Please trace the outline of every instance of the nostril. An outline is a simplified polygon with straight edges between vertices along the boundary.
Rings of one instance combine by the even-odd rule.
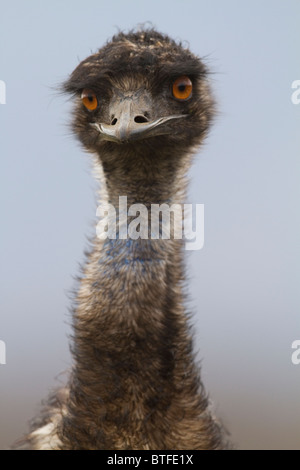
[[[148,122],[148,120],[146,116],[142,115],[139,115],[135,117],[134,120],[137,123],[144,123]]]
[[[118,119],[115,117],[115,114],[111,114],[111,125],[115,125],[116,124]]]

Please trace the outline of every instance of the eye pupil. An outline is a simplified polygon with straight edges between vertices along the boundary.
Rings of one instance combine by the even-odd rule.
[[[86,109],[87,109],[90,111],[92,111],[96,109],[98,105],[98,100],[96,95],[92,90],[84,89],[81,94],[81,98],[82,102]]]
[[[189,99],[192,95],[192,91],[193,85],[191,79],[187,76],[182,76],[177,79],[173,84],[173,96],[178,100],[184,101]]]

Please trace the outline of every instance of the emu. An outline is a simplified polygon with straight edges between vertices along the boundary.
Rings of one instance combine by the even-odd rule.
[[[18,449],[77,450],[150,450],[175,449],[219,450],[227,448],[227,434],[210,410],[209,401],[200,378],[200,370],[194,356],[191,326],[185,304],[186,289],[183,241],[172,236],[168,239],[139,238],[135,240],[122,239],[120,217],[117,213],[117,235],[115,240],[95,238],[84,267],[73,308],[72,368],[67,385],[50,397],[40,416],[34,420],[30,432],[14,446]],[[118,208],[119,196],[127,196],[127,205],[142,204],[149,209],[152,204],[182,204],[186,198],[187,176],[195,152],[206,136],[214,114],[215,105],[211,94],[206,66],[188,49],[167,36],[151,29],[141,31],[121,32],[97,52],[81,62],[63,85],[63,90],[74,97],[72,129],[84,148],[91,153],[100,184],[99,200]]]

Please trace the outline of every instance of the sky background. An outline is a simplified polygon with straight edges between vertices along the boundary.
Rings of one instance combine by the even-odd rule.
[[[71,365],[68,344],[70,295],[87,243],[87,236],[93,234],[96,208],[89,156],[82,151],[68,130],[70,103],[55,93],[54,88],[68,76],[80,61],[103,45],[118,29],[127,30],[149,20],[159,30],[179,40],[187,40],[192,51],[203,58],[212,72],[212,86],[218,105],[219,115],[192,169],[189,202],[205,204],[205,245],[202,251],[188,253],[190,305],[194,313],[195,344],[202,362],[203,381],[236,446],[241,449],[300,449],[300,366],[291,364],[292,342],[300,338],[300,210],[300,162],[300,105],[291,104],[292,82],[300,79],[300,0],[239,0],[135,1],[63,1],[0,1],[0,79],[5,81],[7,89],[6,104],[0,106],[0,340],[5,341],[7,349],[7,365],[0,365],[0,448],[5,449],[26,431],[28,420],[36,414],[41,400],[65,378],[59,374]]]

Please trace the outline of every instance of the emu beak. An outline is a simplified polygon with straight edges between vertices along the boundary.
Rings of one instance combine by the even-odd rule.
[[[115,99],[110,108],[112,118],[111,124],[99,123],[91,123],[90,125],[97,129],[104,140],[120,143],[124,143],[133,141],[156,135],[168,134],[172,131],[163,125],[172,120],[184,118],[187,115],[171,115],[152,120],[148,120],[148,115],[152,115],[149,96],[144,92],[139,91],[128,96],[120,95]]]

